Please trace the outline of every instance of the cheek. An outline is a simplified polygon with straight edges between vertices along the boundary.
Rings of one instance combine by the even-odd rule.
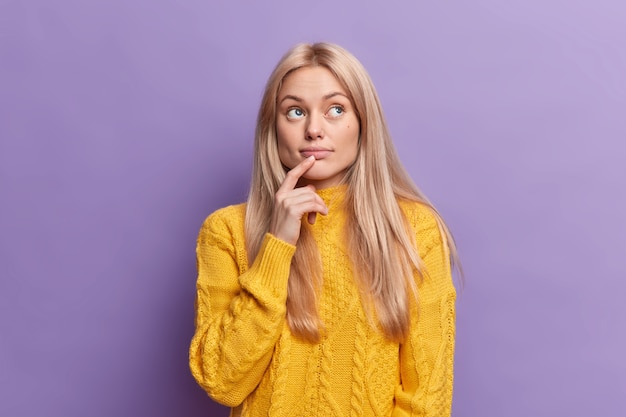
[[[276,128],[277,139],[279,147],[283,148],[285,147],[289,147],[293,139],[292,140],[293,134],[292,129],[289,129],[289,126],[282,123],[277,123]]]
[[[281,146],[288,147],[292,148],[297,147],[303,134],[302,129],[301,123],[277,122],[276,127],[276,132],[278,140]]]
[[[277,145],[279,152],[283,152],[284,148],[288,145],[288,141],[285,139],[288,137],[286,132],[284,128],[279,124],[278,123],[276,127]]]
[[[350,139],[350,149],[354,160],[358,154],[360,130],[358,122],[353,122],[355,123],[350,123],[347,127],[349,131],[348,135]]]
[[[294,163],[292,155],[293,145],[289,139],[289,132],[277,126],[277,149],[279,158],[282,164],[289,168],[293,168],[297,163]]]

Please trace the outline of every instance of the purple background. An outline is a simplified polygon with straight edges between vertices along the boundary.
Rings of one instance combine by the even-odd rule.
[[[431,1],[411,2],[245,2],[114,0],[3,0],[0,9],[0,416],[225,416],[228,412],[208,399],[188,374],[187,351],[193,328],[196,235],[203,218],[216,208],[244,200],[250,171],[254,122],[264,82],[283,51],[298,41],[328,40],[342,44],[363,61],[377,85],[399,150],[413,177],[440,209],[457,237],[466,273],[466,286],[459,299],[454,415],[478,417],[565,416],[623,416],[626,408],[625,262],[626,234],[626,6],[622,0]]]

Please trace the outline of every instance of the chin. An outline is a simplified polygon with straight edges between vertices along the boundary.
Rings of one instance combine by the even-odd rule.
[[[313,181],[324,181],[329,179],[336,175],[334,174],[330,173],[320,173],[314,172],[310,173],[308,172],[304,174],[302,178]]]

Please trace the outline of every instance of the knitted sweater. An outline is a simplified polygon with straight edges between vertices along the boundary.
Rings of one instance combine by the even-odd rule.
[[[287,282],[295,247],[267,233],[255,261],[249,266],[245,248],[244,231],[245,205],[230,206],[216,211],[205,220],[197,240],[197,268],[196,331],[190,346],[190,366],[193,376],[214,400],[232,408],[231,416],[255,417],[364,416],[449,416],[451,411],[455,322],[455,290],[452,282],[447,250],[444,246],[436,219],[428,208],[418,203],[401,203],[401,207],[415,231],[418,250],[428,274],[418,280],[418,303],[412,303],[410,336],[402,343],[391,342],[370,325],[362,304],[342,238],[346,217],[340,205],[345,188],[334,187],[317,192],[330,208],[327,216],[318,215],[311,229],[322,258],[323,282],[319,300],[319,315],[325,326],[320,343],[309,343],[293,336],[286,322]]]

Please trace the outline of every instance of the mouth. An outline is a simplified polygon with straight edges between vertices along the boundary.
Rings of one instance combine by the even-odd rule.
[[[314,156],[316,160],[323,159],[329,156],[332,152],[331,150],[323,148],[306,148],[301,150],[300,149],[300,154],[306,158],[311,157],[309,156]]]

